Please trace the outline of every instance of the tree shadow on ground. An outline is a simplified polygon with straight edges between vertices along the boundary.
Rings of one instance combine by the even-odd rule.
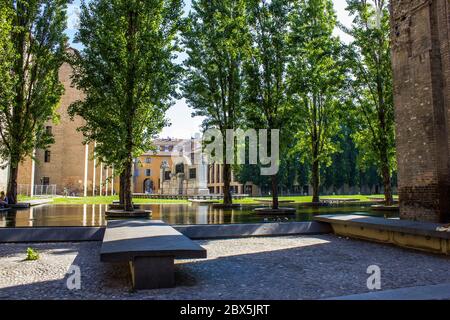
[[[278,249],[255,245],[260,252],[233,254],[232,244],[234,240],[218,242],[212,241],[198,241],[210,250],[210,258],[206,260],[187,260],[177,261],[175,270],[176,288],[140,291],[136,292],[131,291],[131,278],[128,264],[124,263],[117,264],[101,263],[99,257],[100,245],[78,244],[77,248],[64,248],[69,252],[78,250],[72,264],[81,267],[81,290],[68,290],[66,284],[69,275],[64,275],[70,265],[55,279],[38,281],[31,283],[14,285],[0,289],[0,299],[199,299],[314,299],[368,292],[366,284],[368,276],[367,267],[371,265],[379,265],[382,271],[382,289],[387,289],[450,282],[450,269],[449,258],[425,254],[391,246],[354,240],[341,239],[331,235],[311,237],[321,241],[308,245],[297,237],[288,237],[294,241],[290,248]],[[47,244],[48,248],[61,248],[65,244]],[[55,255],[57,259],[62,259],[64,255]],[[226,251],[228,255],[221,255],[221,250]],[[45,249],[46,244],[41,244],[41,250]],[[295,240],[301,240],[295,246]],[[236,250],[241,249],[235,244]]]

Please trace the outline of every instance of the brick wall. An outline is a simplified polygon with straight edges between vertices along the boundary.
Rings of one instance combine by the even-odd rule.
[[[392,18],[392,55],[394,74],[394,98],[397,127],[396,131],[398,170],[398,188],[400,199],[401,218],[406,219],[426,221],[448,221],[450,206],[449,143],[449,77],[449,36],[450,16],[448,0],[395,0],[391,2]]]

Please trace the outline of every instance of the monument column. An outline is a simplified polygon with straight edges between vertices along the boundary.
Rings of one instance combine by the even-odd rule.
[[[92,186],[93,184],[92,192],[92,196],[96,196],[96,168],[97,166],[95,150],[96,150],[96,142],[94,142],[94,149],[93,154],[94,152],[93,163],[93,176],[92,181],[93,179]]]
[[[102,196],[103,194],[103,168],[104,170],[103,166],[103,162],[101,162],[100,167],[100,176],[99,181],[100,179],[99,186],[99,195]]]
[[[108,196],[109,180],[109,168],[107,165],[106,169],[105,184],[105,196]]]
[[[400,215],[402,219],[439,222],[450,222],[450,167],[449,163],[450,79],[449,61],[450,3],[446,0],[392,0],[391,4],[392,34],[392,58],[394,77],[394,102],[395,106],[398,173],[398,186],[400,201]]]
[[[88,181],[88,169],[89,151],[89,146],[86,142],[85,147],[85,156],[84,171],[84,175],[83,192],[83,196],[86,197],[87,197]]]
[[[36,149],[33,150],[33,155],[31,161],[32,161],[31,168],[31,180],[30,185],[31,183],[30,190],[30,197],[33,197],[35,194],[35,176],[36,164],[34,158],[35,160],[36,154]],[[9,180],[9,173],[8,175],[7,184]],[[9,172],[9,167],[8,169],[8,174]]]

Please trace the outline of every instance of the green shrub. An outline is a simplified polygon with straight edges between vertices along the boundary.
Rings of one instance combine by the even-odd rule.
[[[27,249],[27,256],[26,260],[31,261],[38,260],[39,258],[39,253],[34,249],[30,247],[28,248]]]

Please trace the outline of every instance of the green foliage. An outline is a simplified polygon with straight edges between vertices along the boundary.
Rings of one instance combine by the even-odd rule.
[[[192,3],[192,11],[186,20],[186,29],[184,33],[184,44],[188,54],[185,64],[186,70],[186,76],[183,82],[183,91],[187,101],[194,111],[193,116],[204,116],[203,129],[215,128],[221,131],[225,149],[226,129],[236,129],[242,125],[242,82],[243,64],[249,45],[247,22],[245,14],[245,0],[220,0],[216,1],[198,0]],[[224,195],[224,201],[228,204],[233,203],[230,191],[231,172],[229,164],[225,164],[223,169]]]
[[[309,168],[308,164],[302,164],[300,161],[301,153],[297,151],[287,152],[280,160],[280,164],[278,174],[278,186],[280,190],[291,194],[299,193],[303,193],[303,186],[307,185],[309,181],[309,173],[308,175]],[[259,187],[264,194],[270,191],[271,185],[270,177],[260,175],[260,165],[237,165],[233,167],[236,180],[243,184],[251,182]],[[286,148],[289,149],[290,145]]]
[[[274,0],[270,1],[248,0],[247,11],[251,40],[251,45],[245,65],[244,75],[245,81],[244,91],[245,113],[246,126],[252,128],[278,129],[280,138],[279,145],[279,154],[283,159],[286,147],[289,143],[291,136],[289,129],[291,115],[290,105],[286,93],[286,70],[289,53],[286,39],[288,31],[288,15],[291,5],[290,0]],[[278,208],[278,178],[276,174],[271,176],[271,191],[273,200],[272,207]],[[270,138],[267,144],[271,144]]]
[[[347,60],[354,76],[351,80],[349,96],[354,107],[354,118],[356,122],[355,132],[353,137],[360,152],[360,164],[364,167],[371,164],[375,164],[383,181],[385,192],[386,204],[392,204],[391,177],[396,166],[395,151],[395,126],[393,96],[393,86],[391,60],[390,35],[390,25],[389,6],[387,1],[377,1],[347,0],[349,13],[354,16],[352,28],[342,28],[355,39],[347,49]]]
[[[292,56],[288,70],[290,98],[294,108],[295,128],[297,143],[296,147],[302,154],[301,160],[311,166],[311,177],[314,193],[318,194],[320,170],[320,165],[329,166],[332,162],[332,155],[340,150],[336,137],[341,131],[340,120],[345,106],[342,100],[342,94],[346,73],[346,69],[341,57],[341,45],[339,39],[332,34],[336,24],[336,18],[331,0],[301,0],[295,2],[294,8],[290,13],[291,29],[289,40]]]
[[[38,258],[40,257],[38,252],[34,249],[30,247],[28,248],[27,249],[27,255],[26,260],[28,261],[32,261],[40,259]]]
[[[73,56],[73,64],[75,68],[74,84],[86,94],[85,100],[73,103],[68,110],[72,117],[76,115],[83,117],[86,123],[78,129],[84,134],[86,142],[96,142],[95,155],[105,164],[114,166],[116,172],[120,173],[120,188],[121,202],[125,204],[126,210],[132,210],[131,197],[131,170],[133,159],[152,148],[152,141],[167,123],[165,112],[173,103],[173,98],[177,97],[177,81],[182,69],[174,62],[179,45],[178,36],[181,26],[181,0],[95,0],[81,4],[80,27],[74,39],[84,45],[83,51]]]
[[[298,143],[297,147],[303,154],[302,161],[310,163],[317,161],[327,166],[331,165],[331,155],[339,150],[336,139],[332,139],[340,132],[339,121],[343,106],[340,100],[345,74],[342,61],[340,61],[340,44],[339,39],[333,36],[333,31],[336,24],[336,19],[331,0],[311,0],[298,2],[291,14],[292,30],[290,37],[290,43],[293,55],[289,68],[290,90],[292,102],[295,112],[296,127]]]
[[[288,31],[288,14],[290,7],[290,2],[286,0],[260,1],[255,0],[248,0],[248,16],[250,29],[252,37],[252,44],[249,57],[246,64],[245,73],[246,84],[245,89],[246,115],[248,126],[255,128],[281,129],[280,136],[288,137],[288,125],[291,114],[286,92],[286,70],[289,53],[286,39]]]
[[[131,156],[135,157],[150,149],[152,139],[166,124],[165,113],[172,103],[171,97],[176,96],[176,81],[180,70],[173,62],[178,45],[176,35],[180,27],[180,7],[182,3],[178,0],[166,1],[162,0],[144,1],[95,0],[81,6],[80,27],[75,39],[84,46],[83,51],[73,57],[73,63],[76,69],[74,83],[87,94],[85,100],[77,102],[70,107],[70,115],[79,115],[86,120],[86,124],[78,129],[85,135],[86,142],[97,141],[96,154],[104,163],[112,165],[120,172]]]
[[[351,29],[343,28],[355,39],[348,48],[346,57],[352,69],[353,77],[351,83],[350,95],[354,106],[353,113],[356,123],[353,137],[360,152],[359,164],[363,167],[374,164],[378,167],[381,175],[382,167],[387,165],[390,175],[396,168],[395,153],[395,132],[391,61],[390,46],[390,22],[388,5],[387,1],[370,1],[352,0],[347,2],[349,12],[355,17]]]
[[[1,101],[0,107],[2,122],[5,117],[3,114],[6,102],[11,101],[13,97],[13,76],[11,72],[12,66],[14,59],[14,51],[12,37],[13,21],[12,23],[13,11],[11,7],[5,5],[2,0],[0,10],[0,81],[0,97]],[[8,153],[4,145],[0,150],[2,157],[8,156]],[[0,124],[0,129],[5,130],[1,124]]]
[[[44,124],[55,117],[55,111],[58,106],[63,91],[63,87],[58,78],[58,71],[65,58],[65,43],[67,39],[64,33],[66,26],[66,10],[69,0],[1,0],[0,5],[0,139],[0,158],[9,159],[12,172],[9,177],[8,192],[14,203],[16,199],[16,181],[18,164],[26,157],[31,156],[34,148],[45,148],[53,142],[53,138],[45,129]]]
[[[350,127],[342,125],[341,134],[334,138],[340,147],[341,152],[336,153],[331,156],[332,165],[328,167],[322,168],[323,176],[322,186],[328,188],[332,187],[336,189],[344,186],[345,184],[351,187],[359,186],[360,182],[358,179],[359,170],[357,164],[358,150],[357,150],[354,142],[351,137],[353,133]]]
[[[192,11],[186,20],[186,29],[184,33],[184,44],[188,54],[185,64],[186,74],[183,85],[183,91],[188,103],[194,110],[193,116],[201,116],[205,117],[203,124],[204,129],[213,128],[219,129],[225,138],[225,130],[238,127],[242,112],[242,66],[249,45],[247,25],[245,14],[245,0],[223,0],[215,1],[197,0],[192,3]]]

